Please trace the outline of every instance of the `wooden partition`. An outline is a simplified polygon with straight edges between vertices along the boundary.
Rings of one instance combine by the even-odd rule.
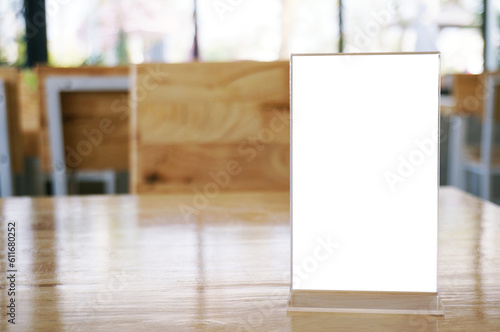
[[[128,169],[129,118],[128,91],[118,92],[75,92],[61,93],[60,98],[65,147],[66,165],[72,170],[100,170],[105,169],[124,170]],[[48,114],[46,99],[46,79],[50,77],[88,76],[92,77],[101,76],[123,76],[129,74],[129,67],[94,67],[60,68],[41,66],[36,69],[36,74],[38,78],[38,86],[41,128],[39,141],[42,161],[42,171],[46,173],[51,171],[51,159],[49,143]],[[113,127],[112,133],[105,132],[102,136],[102,141],[97,134],[94,143],[88,134],[96,130],[100,130],[100,124],[103,119]],[[78,151],[78,144],[88,140],[92,145],[91,153],[83,155]]]
[[[19,72],[16,68],[10,67],[0,67],[0,79],[4,81],[6,93],[6,102],[8,117],[9,138],[11,158],[11,165],[13,173],[16,174],[22,173],[24,169],[24,164],[23,159],[24,155],[23,150],[23,135],[21,131],[20,120],[19,95],[18,87],[19,81]]]
[[[236,62],[231,63],[147,64],[132,66],[131,131],[131,188],[134,193],[202,192],[208,197],[224,190],[289,190],[289,62]]]

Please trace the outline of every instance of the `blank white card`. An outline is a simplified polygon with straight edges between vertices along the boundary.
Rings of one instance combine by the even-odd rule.
[[[409,53],[405,54],[372,54],[292,55],[291,65],[292,139],[292,290],[373,291],[437,292],[438,167],[440,63],[439,53]]]

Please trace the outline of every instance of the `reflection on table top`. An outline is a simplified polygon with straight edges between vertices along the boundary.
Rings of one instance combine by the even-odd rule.
[[[444,318],[404,315],[322,314],[307,313],[287,314],[286,307],[289,291],[290,236],[289,227],[289,196],[287,192],[221,194],[206,201],[194,201],[191,195],[142,196],[106,196],[51,198],[13,198],[0,201],[0,210],[4,218],[0,236],[0,263],[4,273],[7,262],[6,223],[15,220],[17,237],[16,286],[16,327],[9,324],[4,313],[0,323],[0,330],[95,331],[119,330],[123,331],[150,330],[177,331],[347,331],[500,331],[500,207],[480,201],[453,188],[442,188],[440,195],[440,248],[439,286],[446,313]],[[4,309],[8,299],[5,272],[1,277],[0,304]],[[184,219],[180,210],[192,215],[190,222]]]

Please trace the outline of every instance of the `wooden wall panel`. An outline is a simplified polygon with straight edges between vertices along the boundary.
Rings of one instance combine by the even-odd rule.
[[[18,88],[20,79],[19,72],[16,68],[10,67],[0,67],[0,77],[4,82],[6,91],[8,120],[11,160],[11,166],[14,173],[22,173],[24,169],[24,154],[23,149],[24,141],[21,129],[19,99],[19,92]]]
[[[205,186],[215,183],[214,174],[228,173],[227,168],[235,167],[241,170],[230,176],[229,183],[222,182],[218,186],[220,190],[289,190],[289,62],[275,62],[194,63],[184,64],[145,64],[132,67],[131,166],[131,189],[137,193],[188,192],[204,190]]]
[[[128,92],[70,92],[61,94],[61,104],[63,121],[66,159],[67,166],[72,170],[87,169],[97,170],[104,169],[127,170],[129,157],[129,121]],[[60,68],[42,66],[35,69],[38,75],[41,131],[40,136],[40,146],[42,165],[42,171],[51,172],[49,139],[45,89],[45,81],[47,77],[54,76],[124,76],[129,74],[129,67],[94,67]],[[111,133],[103,135],[102,141],[97,145],[92,145],[91,153],[86,155],[83,141],[90,141],[83,135],[82,130],[90,131],[99,129],[99,124],[102,119],[109,119],[114,129]],[[82,160],[76,164],[73,160],[76,160]],[[78,157],[73,158],[77,153]]]
[[[137,192],[142,193],[153,192],[157,193],[190,191],[196,188],[203,192],[206,185],[213,183],[217,184],[218,190],[261,190],[266,189],[287,190],[289,186],[289,144],[262,144],[259,150],[250,144],[243,145],[222,143],[220,144],[139,145],[138,150],[138,177],[142,182],[138,184]]]

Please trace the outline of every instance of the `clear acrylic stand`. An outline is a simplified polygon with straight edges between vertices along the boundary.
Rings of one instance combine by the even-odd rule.
[[[328,291],[301,291],[291,291],[287,308],[287,312],[321,312],[344,313],[398,314],[427,315],[433,315],[440,316],[444,315],[444,309],[439,297],[438,293],[418,293],[396,292],[370,292]]]

